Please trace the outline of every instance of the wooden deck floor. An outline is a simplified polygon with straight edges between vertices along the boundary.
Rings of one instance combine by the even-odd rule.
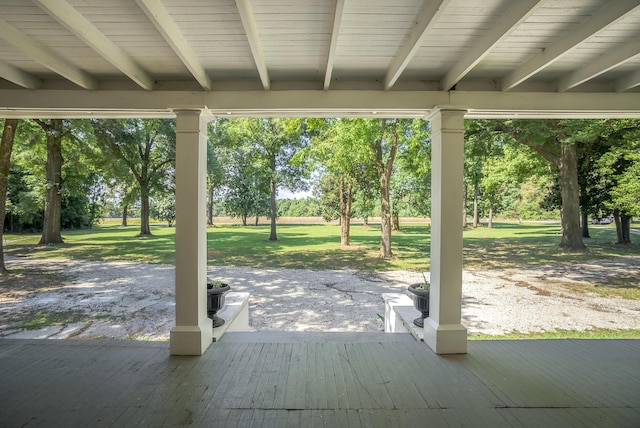
[[[170,357],[167,343],[107,341],[0,340],[0,427],[196,426],[237,427],[345,427],[506,426],[565,427],[569,426],[640,427],[640,341],[621,340],[471,341],[467,355],[438,356],[407,334],[345,333],[261,333],[229,333],[202,357]]]

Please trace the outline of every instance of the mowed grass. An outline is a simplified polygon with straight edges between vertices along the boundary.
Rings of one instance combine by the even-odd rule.
[[[340,227],[334,224],[279,224],[278,229],[278,241],[269,241],[269,226],[255,226],[221,225],[207,229],[208,264],[213,265],[321,269],[389,270],[406,269],[424,271],[429,270],[430,254],[430,227],[426,224],[410,224],[403,226],[401,231],[392,233],[394,259],[384,260],[379,258],[380,229],[377,224],[366,228],[359,224],[354,224],[351,229],[351,247],[340,247]],[[464,267],[505,268],[561,262],[574,262],[628,255],[640,255],[639,245],[624,246],[615,245],[615,230],[610,226],[591,227],[591,239],[585,239],[589,251],[581,253],[559,251],[560,224],[495,222],[493,230],[483,227],[464,231]],[[175,228],[157,225],[152,226],[152,237],[138,237],[139,226],[122,227],[114,224],[104,224],[89,230],[63,232],[65,244],[52,246],[38,246],[39,235],[5,235],[5,249],[8,255],[22,256],[173,264],[175,260]]]
[[[513,332],[502,335],[494,335],[473,333],[468,335],[468,340],[520,340],[543,339],[640,339],[640,330],[636,329],[622,330],[604,329],[594,328],[590,330],[570,330],[558,329],[553,331],[529,333]]]

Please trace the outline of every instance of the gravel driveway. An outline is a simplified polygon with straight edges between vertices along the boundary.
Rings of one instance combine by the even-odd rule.
[[[0,289],[0,337],[24,338],[104,338],[166,340],[174,323],[174,266],[165,265],[50,260],[45,259],[8,258],[7,266],[39,269],[63,273],[68,279],[36,292]],[[519,269],[465,270],[463,280],[463,323],[471,333],[479,332],[497,335],[512,331],[527,332],[560,329],[586,330],[591,328],[640,329],[640,301],[601,297],[579,290],[579,284],[618,284],[640,287],[640,255],[573,265],[556,265]],[[256,330],[297,331],[380,331],[384,326],[377,314],[385,314],[381,294],[385,292],[404,292],[408,284],[421,281],[421,274],[407,271],[379,272],[234,268],[227,267],[209,267],[209,276],[229,283],[235,291],[250,291],[250,326]],[[22,322],[36,315],[44,316],[54,313],[63,319],[61,325],[32,329],[19,328]]]

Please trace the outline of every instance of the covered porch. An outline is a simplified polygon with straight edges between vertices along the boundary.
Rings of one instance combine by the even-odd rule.
[[[0,340],[0,410],[2,426],[151,426],[290,427],[489,426],[594,426],[637,427],[640,422],[640,372],[637,367],[640,340],[469,341],[467,355],[438,356],[408,334],[363,333],[229,333],[200,358],[169,356],[167,342]]]
[[[212,326],[206,315],[206,234],[204,217],[207,122],[220,117],[324,117],[422,118],[431,122],[432,168],[431,305],[423,340],[438,354],[467,353],[466,329],[461,324],[462,249],[461,204],[463,197],[464,118],[640,118],[640,47],[637,30],[640,19],[640,3],[636,0],[594,0],[575,2],[532,0],[520,1],[486,0],[481,5],[471,0],[409,0],[398,2],[362,0],[309,1],[305,2],[229,0],[205,2],[193,0],[82,1],[78,0],[0,2],[0,116],[4,118],[75,118],[176,117],[176,324],[171,333],[171,355],[202,355],[212,343]]]

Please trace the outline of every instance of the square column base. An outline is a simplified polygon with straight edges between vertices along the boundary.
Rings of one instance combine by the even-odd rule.
[[[170,355],[185,355],[198,356],[203,355],[207,348],[212,344],[213,338],[213,327],[211,319],[207,318],[198,326],[175,326],[170,332]]]
[[[460,324],[442,324],[438,325],[432,318],[426,318],[424,324],[424,342],[437,354],[463,354],[467,353],[467,331],[465,327]]]

